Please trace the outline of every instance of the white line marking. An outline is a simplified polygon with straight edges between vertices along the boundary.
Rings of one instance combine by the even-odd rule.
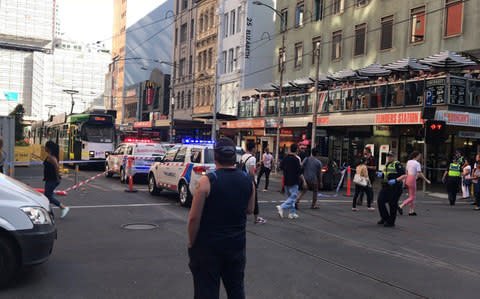
[[[114,205],[96,205],[76,206],[69,206],[69,208],[73,209],[77,209],[96,208],[107,208],[126,207],[143,207],[160,206],[164,206],[173,205],[169,203],[157,203],[155,204],[134,204]],[[56,209],[57,209],[57,207],[53,207]]]

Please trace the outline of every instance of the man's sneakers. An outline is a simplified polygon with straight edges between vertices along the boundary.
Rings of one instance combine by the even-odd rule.
[[[277,205],[276,208],[278,213],[280,217],[281,218],[285,217],[283,215],[283,210],[281,206],[279,205]]]
[[[68,213],[69,211],[69,207],[65,207],[65,208],[61,210],[61,214],[60,218],[64,218]]]
[[[255,220],[255,224],[265,224],[267,222],[264,218],[260,217],[259,217]]]
[[[289,213],[288,218],[291,219],[295,219],[299,218],[299,215],[295,213]]]

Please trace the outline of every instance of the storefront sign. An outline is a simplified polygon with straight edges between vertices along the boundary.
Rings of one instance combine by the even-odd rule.
[[[149,80],[146,84],[146,99],[147,105],[151,105],[152,103],[153,98],[154,94],[154,83],[150,81]]]
[[[245,46],[245,53],[244,55],[245,59],[249,59],[250,58],[251,40],[251,36],[252,34],[251,29],[253,26],[253,22],[252,18],[247,18],[246,23],[247,27],[245,37],[246,41]]]
[[[263,129],[254,129],[253,131],[253,135],[256,136],[264,136],[265,134],[265,130]]]
[[[466,125],[470,123],[470,115],[469,113],[457,112],[452,112],[444,111],[439,113],[443,114],[442,115],[442,119],[440,120],[443,120],[447,122],[447,124],[451,124]]]
[[[276,119],[270,118],[272,119],[266,119],[265,122],[265,127],[268,128],[276,128],[278,126],[278,122],[277,119]],[[283,119],[281,119],[281,127],[283,124]]]
[[[227,122],[226,127],[227,128],[265,128],[265,120],[261,119],[255,119],[253,120],[243,120],[231,121]]]
[[[320,116],[322,117],[318,117],[316,122],[318,123],[316,124],[321,126],[324,125],[329,125],[330,119],[330,117],[328,116]]]
[[[459,137],[464,138],[476,139],[480,139],[480,132],[466,131],[459,131],[458,134]]]
[[[283,128],[280,130],[280,134],[283,135],[289,135],[289,136],[293,135],[293,129],[289,129]]]
[[[421,112],[404,112],[400,113],[388,113],[376,114],[375,117],[375,124],[392,124],[390,125],[397,124],[421,124],[422,122],[421,116]]]
[[[301,117],[289,118],[285,118],[283,121],[283,127],[293,128],[294,127],[306,127],[307,124],[312,122],[312,117],[307,117],[309,116],[305,117]]]
[[[135,122],[134,124],[134,128],[151,128],[152,126],[152,122],[150,121],[145,121],[141,122]]]

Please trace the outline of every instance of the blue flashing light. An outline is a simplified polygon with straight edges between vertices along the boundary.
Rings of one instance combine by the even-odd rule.
[[[184,138],[182,141],[183,144],[215,144],[215,141],[213,140],[204,140],[196,139]]]

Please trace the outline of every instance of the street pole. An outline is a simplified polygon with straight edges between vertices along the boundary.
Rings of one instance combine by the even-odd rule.
[[[319,83],[319,79],[320,57],[320,49],[318,43],[316,46],[315,53],[314,53],[316,61],[315,80],[315,97],[313,105],[313,109],[312,130],[312,135],[311,140],[312,138],[311,150],[312,148],[311,154],[313,157],[313,150],[316,146],[316,140],[317,114],[319,99],[319,89],[318,91]]]
[[[170,142],[173,143],[175,142],[173,134],[174,122],[174,108],[175,98],[173,97],[172,90],[173,90],[171,86],[170,94],[171,96],[169,100],[170,100],[170,117],[171,115],[170,124],[169,132],[170,136]]]
[[[280,137],[280,133],[281,129],[280,127],[281,121],[281,110],[282,96],[283,82],[284,64],[285,46],[285,30],[283,30],[282,37],[282,43],[280,55],[279,59],[280,61],[280,78],[279,95],[277,105],[278,112],[277,123],[277,134],[276,139],[275,158],[278,163],[279,161]],[[282,18],[282,23],[283,21],[283,16]]]

